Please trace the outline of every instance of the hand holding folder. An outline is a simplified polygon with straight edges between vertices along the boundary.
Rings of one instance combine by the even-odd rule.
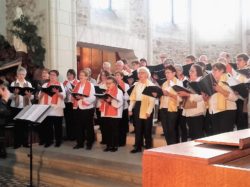
[[[89,97],[83,94],[77,93],[71,93],[71,95],[75,98],[73,99],[79,100],[83,98],[84,97]]]
[[[161,88],[157,86],[148,86],[143,90],[142,94],[152,97],[156,98],[160,98],[163,94],[163,92]]]
[[[51,97],[57,92],[62,92],[62,90],[61,86],[56,85],[52,85],[46,88],[42,88],[41,91],[45,93]]]
[[[9,89],[11,93],[13,93],[23,96],[30,94],[34,94],[35,90],[34,88],[30,87],[23,87],[13,86],[12,88],[12,85]]]

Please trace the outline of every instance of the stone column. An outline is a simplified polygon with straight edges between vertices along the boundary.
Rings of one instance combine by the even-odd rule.
[[[50,3],[50,49],[49,47],[51,59],[50,57],[50,68],[59,70],[60,74],[60,78],[61,80],[65,78],[67,70],[70,68],[76,69],[77,64],[76,59],[76,0],[51,0]]]

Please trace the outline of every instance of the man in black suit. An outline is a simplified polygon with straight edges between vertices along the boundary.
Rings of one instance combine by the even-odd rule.
[[[10,115],[10,111],[8,110],[7,103],[9,99],[10,94],[6,86],[4,86],[4,83],[1,79],[0,81],[0,158],[6,158],[7,154],[6,153],[4,137],[4,126],[6,125],[6,121],[9,115]]]

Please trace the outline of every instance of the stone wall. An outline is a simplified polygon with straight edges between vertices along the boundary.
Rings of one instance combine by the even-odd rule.
[[[38,27],[38,35],[42,36],[42,41],[46,49],[46,53],[45,60],[44,64],[47,65],[50,63],[49,60],[49,54],[48,50],[49,46],[49,30],[48,21],[49,23],[48,16],[48,0],[5,0],[6,4],[5,11],[6,28],[5,26],[6,32],[6,36],[10,43],[12,43],[12,34],[8,31],[13,28],[12,21],[15,19],[16,15],[16,7],[21,7],[24,15],[29,17],[32,22]]]
[[[1,11],[0,16],[0,34],[4,36],[6,35],[6,2],[4,0],[0,0],[0,13]]]

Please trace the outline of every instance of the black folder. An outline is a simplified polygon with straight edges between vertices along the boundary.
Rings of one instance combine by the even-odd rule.
[[[43,88],[40,90],[50,96],[52,96],[56,93],[52,91],[54,90],[52,89],[58,89],[60,93],[61,91],[62,93],[62,89],[61,86],[57,85],[50,85],[49,87]]]
[[[25,92],[27,91],[32,93],[33,95],[35,92],[35,88],[29,87],[25,87],[11,86],[9,89],[11,93],[14,93],[14,90],[17,89],[19,90],[19,94],[17,95],[25,96],[26,95]]]
[[[109,98],[109,97],[117,101],[118,101],[118,99],[114,97],[109,94],[105,93],[101,94],[95,94],[96,97],[100,99],[104,99],[104,100]]]
[[[229,85],[232,89],[233,90],[237,92],[238,92],[239,95],[243,98],[247,98],[249,94],[249,92],[246,85],[247,84],[241,83],[240,84],[232,86]]]
[[[245,76],[247,77],[245,78],[250,78],[250,69],[249,68],[245,69],[237,70],[237,72]]]
[[[77,93],[71,93],[71,95],[75,98],[73,99],[80,100],[76,98],[78,97],[77,96],[89,97],[88,96],[83,94]]]
[[[183,68],[183,75],[189,77],[189,71],[191,67],[194,63],[190,63],[192,64],[187,64],[182,66]]]
[[[157,75],[158,79],[162,79],[166,78],[165,73],[165,69],[163,69],[163,70],[151,72],[152,76],[155,75]]]
[[[188,88],[198,94],[201,95],[201,90],[199,84],[199,82],[189,82],[187,85]]]
[[[212,70],[212,66],[209,62],[207,65],[206,63],[205,70],[210,71]]]
[[[228,82],[222,82],[225,84],[229,86],[233,91],[238,92],[239,95],[243,98],[247,98],[248,96],[248,91],[247,84],[243,83],[241,83],[236,79],[232,77],[229,77],[227,81]]]
[[[217,84],[217,83],[212,74],[209,74],[207,75],[199,81],[199,87],[201,92],[203,92],[209,96],[212,96],[215,92],[216,94],[216,92],[213,87],[213,86]]]
[[[131,75],[125,76],[124,76],[123,80],[125,83],[129,83],[129,81],[127,80],[131,79],[132,80],[132,84],[138,80],[138,74],[137,70],[134,70]]]
[[[152,72],[156,72],[160,71],[165,70],[165,68],[163,64],[162,63],[157,65],[147,66],[147,67],[152,74]]]
[[[94,86],[95,88],[95,93],[98,94],[102,94],[107,90],[102,88],[101,88],[98,86]]]
[[[183,91],[189,93],[193,93],[191,91],[186,88],[176,85],[175,85],[171,87],[173,88],[172,89],[176,92],[178,92]]]
[[[148,86],[143,90],[142,94],[152,97],[156,98],[160,98],[163,94],[163,92],[161,88],[157,86]],[[155,93],[158,95],[156,97],[152,94]]]

